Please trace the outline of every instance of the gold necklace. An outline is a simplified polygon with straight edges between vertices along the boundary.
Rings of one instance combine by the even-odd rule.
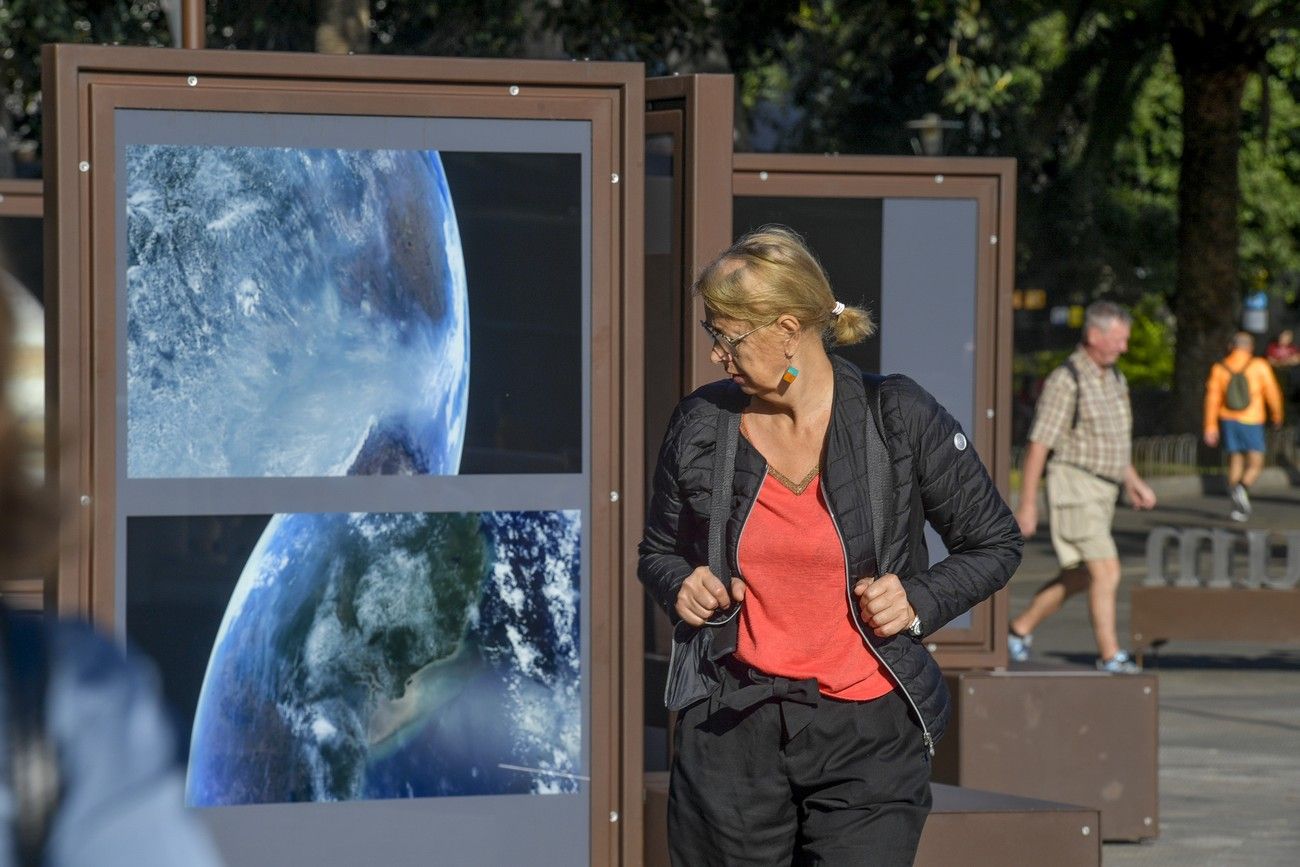
[[[821,469],[819,460],[799,483],[794,481],[767,462],[767,471],[777,482],[797,496],[802,494],[819,474]],[[742,413],[740,423],[740,432],[752,443],[745,421],[746,414]]]

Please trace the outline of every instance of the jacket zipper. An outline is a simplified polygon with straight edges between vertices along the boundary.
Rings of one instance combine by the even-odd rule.
[[[663,702],[667,707],[669,690],[673,681],[673,674],[677,661],[677,652],[678,643],[675,639],[670,642],[670,657],[664,692]],[[739,543],[758,498],[758,493],[756,492],[749,505],[737,536],[737,540],[735,548],[735,558],[737,567],[739,567],[738,556]],[[766,463],[757,490],[760,492],[768,474],[768,468]],[[714,627],[721,626],[733,619],[740,612],[737,607],[732,616],[719,623],[710,625]],[[724,556],[728,556],[728,552],[724,551]],[[732,577],[740,577],[737,571],[737,575]],[[731,588],[727,588],[729,594]]]
[[[861,616],[852,596],[852,579],[849,569],[847,550],[839,524],[829,499],[825,497],[828,511],[839,540],[845,564],[846,594],[852,620],[869,651],[873,654],[902,692],[921,726],[923,741],[930,757],[935,756],[935,748],[932,736],[918,706],[902,682],[870,640],[861,621]]]

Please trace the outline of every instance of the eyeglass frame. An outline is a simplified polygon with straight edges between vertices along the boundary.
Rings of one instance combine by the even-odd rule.
[[[733,358],[737,356],[737,347],[740,342],[757,331],[774,324],[780,317],[779,315],[767,323],[756,327],[733,339],[727,336],[713,326],[706,320],[700,320],[699,323],[713,341],[713,347],[722,349],[727,357]]]

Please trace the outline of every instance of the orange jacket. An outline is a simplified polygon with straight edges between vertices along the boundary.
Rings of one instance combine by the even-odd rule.
[[[1270,365],[1264,360],[1243,349],[1235,349],[1227,357],[1213,365],[1207,378],[1204,406],[1204,429],[1206,433],[1218,433],[1220,420],[1230,420],[1248,424],[1263,424],[1266,420],[1266,412],[1276,424],[1282,423],[1283,403],[1281,391]],[[1251,402],[1244,410],[1234,411],[1227,408],[1224,404],[1231,373],[1243,371],[1250,385]]]

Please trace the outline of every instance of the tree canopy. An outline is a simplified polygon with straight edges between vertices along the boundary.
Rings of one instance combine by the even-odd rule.
[[[739,149],[856,153],[911,153],[907,121],[935,111],[959,122],[948,153],[1015,156],[1019,163],[1017,286],[1044,289],[1053,304],[1081,304],[1103,296],[1133,304],[1157,328],[1143,338],[1150,387],[1174,388],[1179,425],[1192,428],[1204,372],[1236,322],[1243,291],[1262,289],[1296,303],[1300,274],[1300,7],[1290,0],[937,0],[868,4],[850,0],[648,0],[636,3],[579,0],[207,0],[210,47],[516,57],[560,57],[643,61],[649,74],[723,70],[736,76]],[[46,41],[169,43],[159,0],[0,0],[0,60],[13,143],[19,155],[35,151],[39,128],[38,45]],[[1177,337],[1162,360],[1156,335]]]

